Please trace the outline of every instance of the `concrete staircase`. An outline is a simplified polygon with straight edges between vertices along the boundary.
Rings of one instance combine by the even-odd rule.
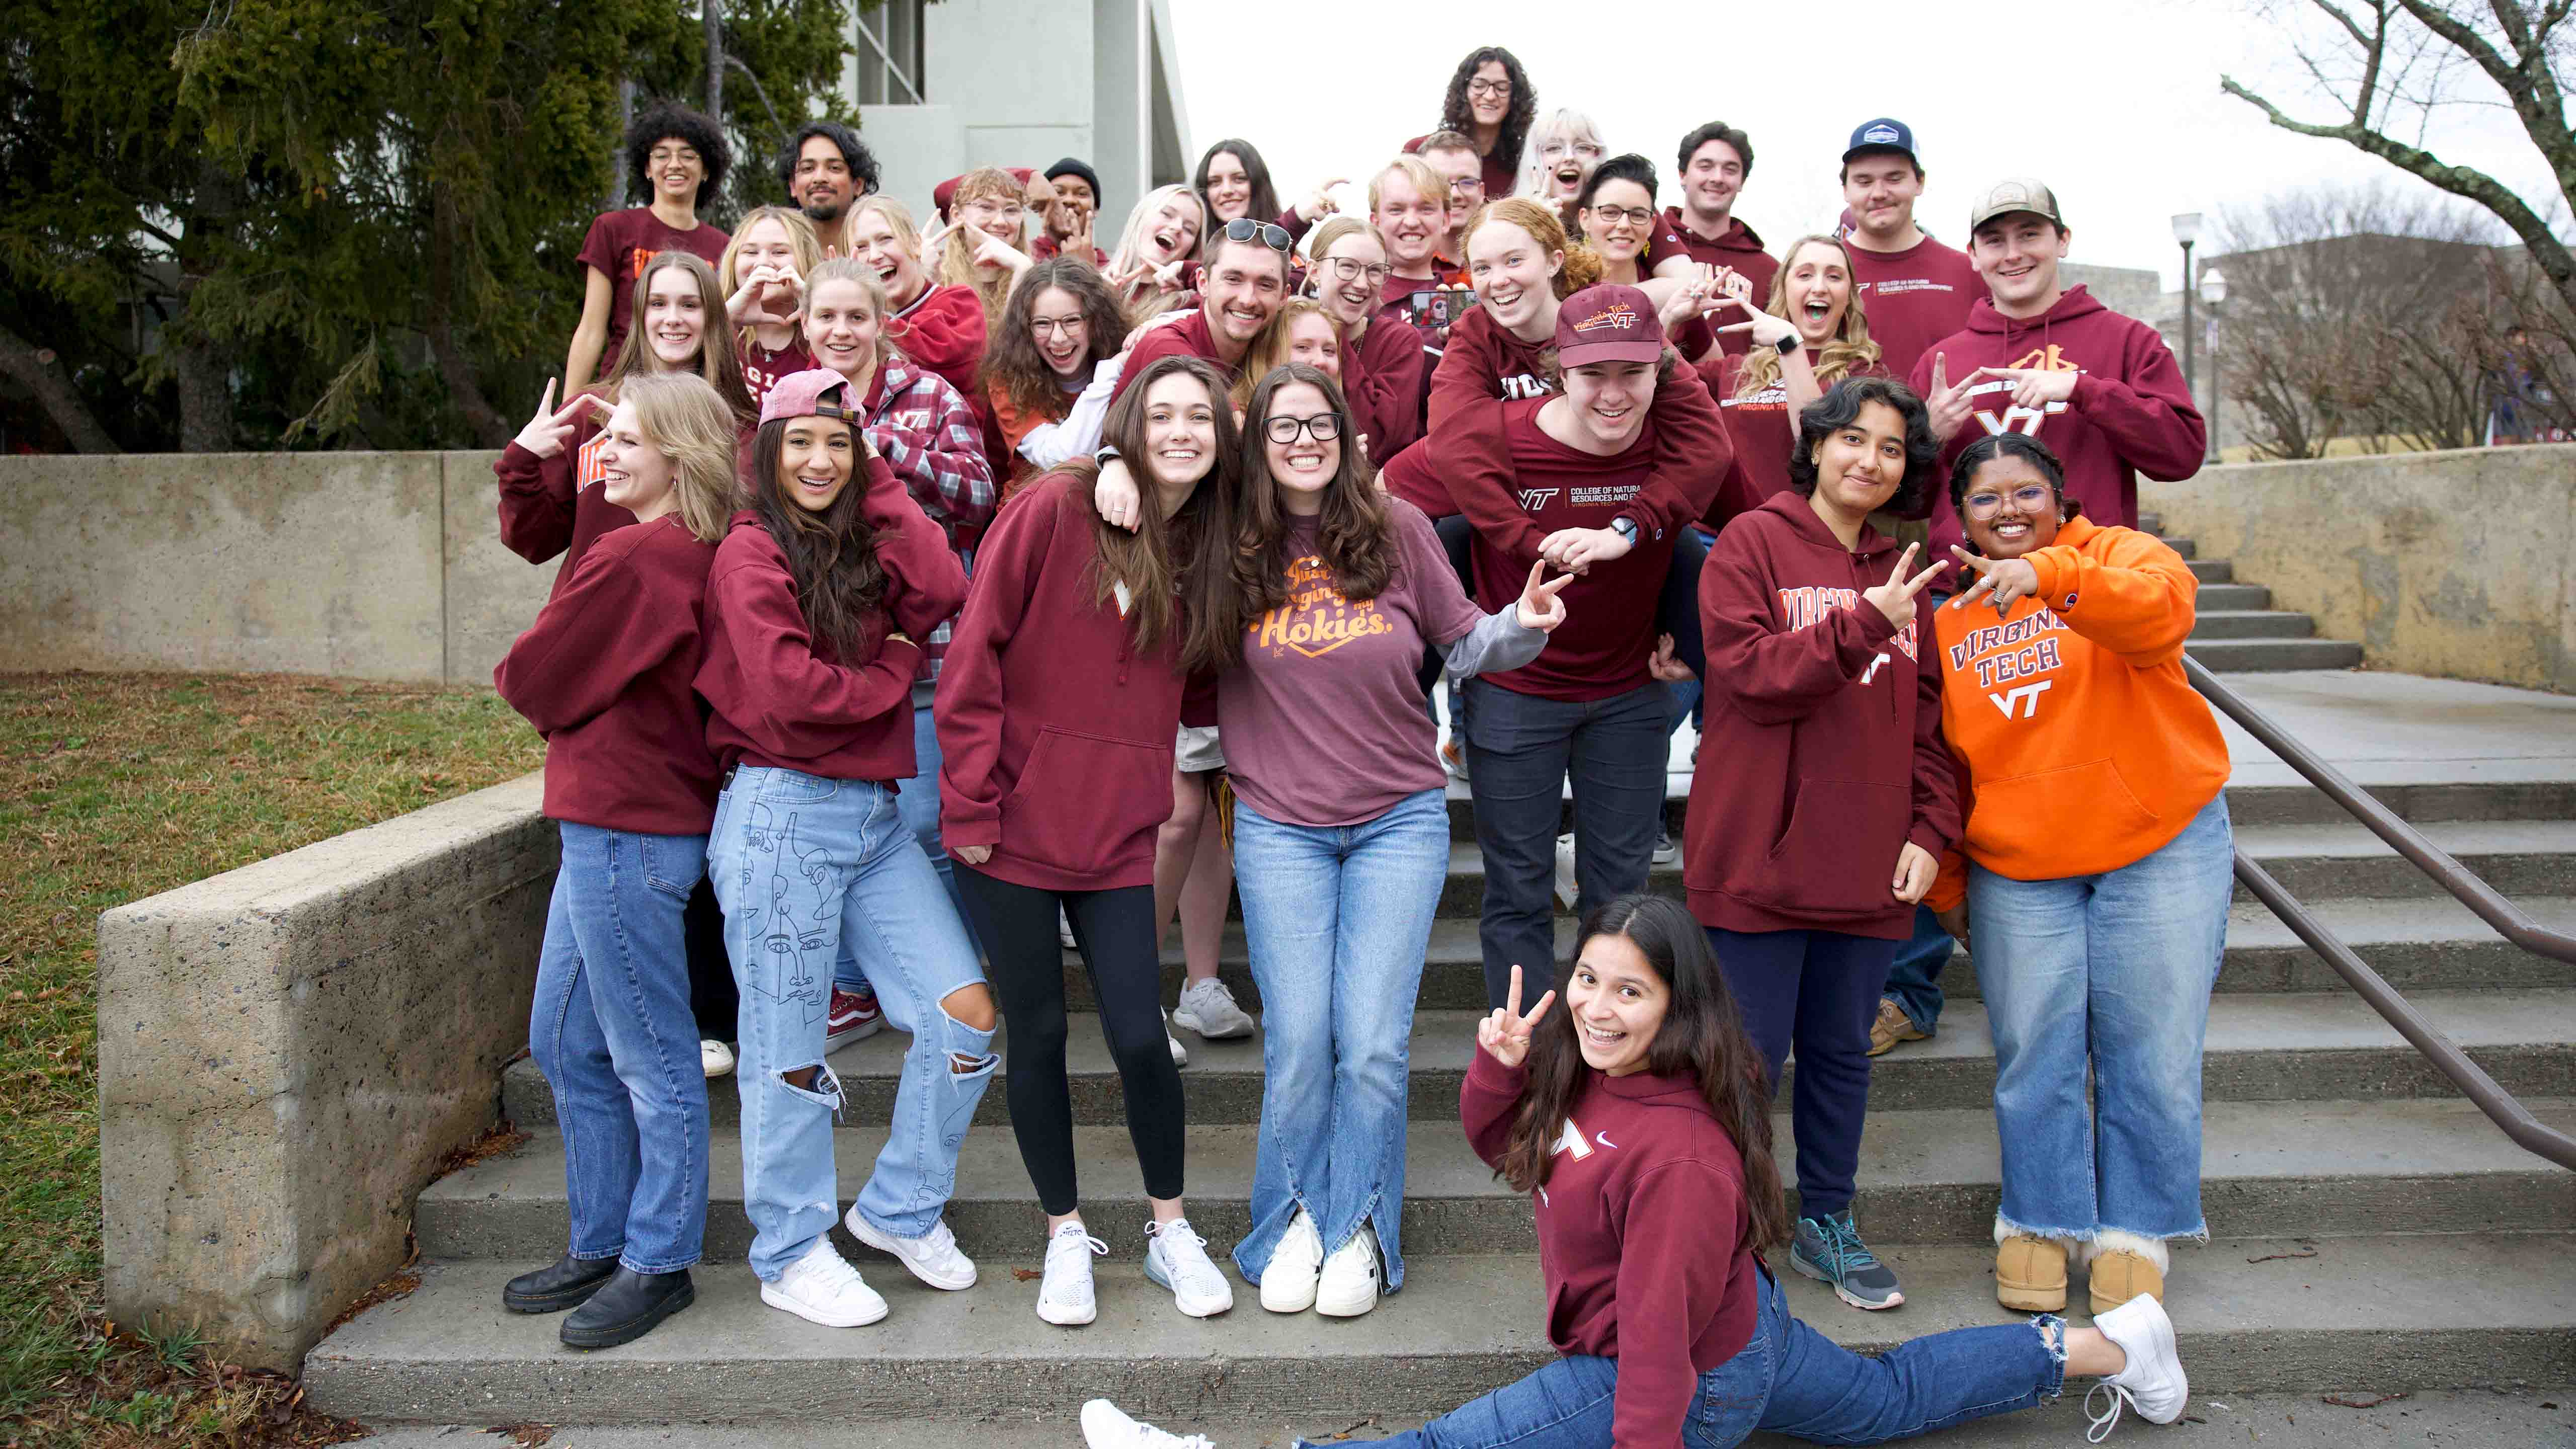
[[[2201,585],[2197,598],[2198,615],[2187,650],[2214,672],[2266,672],[2351,668],[2362,663],[2362,647],[2356,642],[2315,638],[2315,621],[2306,613],[2273,609],[2269,588],[2236,581],[2230,561],[2198,559],[2196,542],[2184,536],[2163,538],[2188,562]],[[2139,520],[2145,531],[2161,534],[2161,518],[2146,512]]]
[[[1079,1401],[1099,1393],[1176,1429],[1258,1423],[1318,1434],[1442,1411],[1543,1359],[1542,1301],[1528,1208],[1471,1157],[1456,1126],[1456,1094],[1482,998],[1473,921],[1482,873],[1460,800],[1452,879],[1427,958],[1414,1043],[1406,1289],[1358,1321],[1265,1315],[1248,1288],[1221,1320],[1187,1321],[1140,1275],[1143,1211],[1115,1076],[1093,1024],[1076,1022],[1071,1065],[1089,1223],[1112,1247],[1100,1270],[1101,1321],[1080,1331],[1050,1328],[1032,1314],[1042,1218],[1013,1146],[1001,1084],[985,1097],[948,1218],[984,1280],[961,1295],[921,1287],[889,1259],[841,1242],[894,1308],[885,1324],[843,1333],[817,1329],[760,1305],[744,1253],[734,1089],[717,1084],[712,1211],[697,1306],[631,1347],[587,1355],[559,1347],[555,1320],[502,1314],[500,1284],[561,1251],[565,1226],[560,1140],[546,1086],[524,1059],[498,1085],[528,1143],[430,1186],[417,1203],[421,1286],[347,1324],[308,1357],[306,1379],[318,1407],[375,1422],[863,1426],[874,1443],[978,1417],[1071,1428]],[[2576,1384],[2576,1177],[2512,1146],[2259,905],[2237,902],[2206,1051],[2205,1200],[2215,1242],[2178,1252],[2170,1299],[2198,1396]],[[2510,1089],[2556,1125],[2576,1129],[2576,971],[2509,947],[2366,832],[2238,737],[2239,778],[2228,791],[2239,840]],[[1955,996],[1938,1036],[1880,1059],[1860,1175],[1862,1224],[1905,1281],[1908,1305],[1885,1316],[1845,1309],[1820,1285],[1789,1277],[1795,1311],[1840,1341],[1866,1349],[1947,1327],[2009,1320],[1992,1298],[1990,1221],[1998,1200],[1991,1045],[1972,970],[1961,960],[1944,979]],[[2413,761],[2403,727],[2355,729],[2393,742],[2366,785],[2557,930],[2576,930],[2576,749],[2556,764]],[[1259,1043],[1187,1040],[1192,1217],[1220,1256],[1245,1229],[1261,1083]],[[846,1204],[880,1144],[904,1039],[890,1031],[835,1058],[851,1091],[837,1152]],[[2313,675],[2318,690],[2424,685],[2383,676]],[[1240,1000],[1256,1005],[1238,933],[1223,968]]]

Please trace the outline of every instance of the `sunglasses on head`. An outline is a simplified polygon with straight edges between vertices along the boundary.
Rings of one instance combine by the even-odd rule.
[[[1272,249],[1284,253],[1291,250],[1294,241],[1285,229],[1273,223],[1259,221],[1251,218],[1240,218],[1226,223],[1222,233],[1228,240],[1238,242],[1258,241]]]

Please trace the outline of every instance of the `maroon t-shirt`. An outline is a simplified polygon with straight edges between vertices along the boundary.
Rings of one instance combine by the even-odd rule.
[[[1725,521],[1713,516],[1717,510],[1744,500],[1755,506],[1789,489],[1788,463],[1795,445],[1795,422],[1789,417],[1785,381],[1777,377],[1767,386],[1745,396],[1738,397],[1744,357],[1720,353],[1696,365],[1721,410],[1734,451],[1735,481],[1750,492],[1739,496],[1737,488],[1721,490],[1720,500],[1702,524],[1716,530]],[[1848,370],[1845,377],[1888,376],[1882,365],[1868,364]]]
[[[646,206],[600,214],[593,222],[576,259],[606,275],[613,285],[606,341],[597,373],[604,375],[612,364],[628,331],[632,287],[653,255],[666,250],[682,250],[700,257],[712,267],[717,266],[730,239],[727,233],[705,222],[686,232],[670,229]]]
[[[759,404],[774,385],[789,374],[814,368],[818,365],[800,333],[784,347],[774,351],[764,346],[754,337],[745,342],[741,350],[741,359],[745,381],[755,405]]]
[[[1934,344],[1965,327],[1971,306],[1986,295],[1986,289],[1965,254],[1928,237],[1902,252],[1872,252],[1847,237],[1847,247],[1852,259],[1855,302],[1862,307],[1871,338],[1882,348],[1881,362],[1891,377],[1910,377],[1917,359]]]

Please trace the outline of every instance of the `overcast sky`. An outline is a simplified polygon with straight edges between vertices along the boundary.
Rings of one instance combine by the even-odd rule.
[[[1481,0],[1466,5],[1314,0],[1284,6],[1225,0],[1171,0],[1193,146],[1242,135],[1262,149],[1286,202],[1330,175],[1363,177],[1404,139],[1430,129],[1455,62],[1477,44],[1505,45],[1528,67],[1542,114],[1559,104],[1591,113],[1613,151],[1640,150],[1657,164],[1663,204],[1676,202],[1671,169],[1680,135],[1711,118],[1746,128],[1758,155],[1737,213],[1775,248],[1800,231],[1828,228],[1842,207],[1835,173],[1850,130],[1873,115],[1896,115],[1915,129],[1929,184],[1917,217],[1939,237],[1958,245],[1973,191],[2005,175],[2033,174],[2054,187],[2073,234],[2072,261],[2163,269],[2169,288],[2180,273],[2170,216],[2258,205],[2268,192],[2373,180],[2422,185],[2340,142],[2284,133],[2218,87],[2227,72],[2303,120],[2342,120],[2296,69],[2278,26],[2245,0],[2082,0],[2078,5],[1971,10],[1910,0],[1838,0],[1757,7],[1704,0],[1629,0],[1622,4]],[[2459,110],[2428,139],[2444,160],[2490,169],[2530,198],[2549,194],[2540,158],[2501,108]],[[1599,29],[1573,31],[1569,16],[1616,17]],[[1357,185],[1339,193],[1346,210],[1366,204]]]

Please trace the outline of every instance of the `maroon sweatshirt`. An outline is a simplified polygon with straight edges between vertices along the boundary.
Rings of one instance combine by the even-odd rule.
[[[504,546],[534,565],[564,557],[551,592],[562,592],[589,547],[602,536],[635,522],[632,512],[606,501],[601,485],[577,486],[578,453],[598,431],[598,419],[586,410],[559,452],[542,459],[512,441],[493,466],[499,483],[499,533]]]
[[[1966,254],[1927,237],[1913,247],[1894,253],[1872,252],[1848,238],[1856,303],[1862,307],[1871,338],[1882,347],[1882,362],[1892,377],[1910,377],[1918,357],[1929,356],[1933,345],[1964,326],[1970,307],[1987,293]]]
[[[1150,656],[1137,653],[1131,627],[1116,604],[1095,600],[1100,526],[1078,478],[1051,472],[1016,490],[978,552],[973,584],[947,653],[936,723],[942,758],[942,836],[947,847],[990,846],[993,855],[978,869],[998,879],[1045,890],[1099,890],[1151,884],[1157,829],[1172,811],[1170,782],[1183,693],[1178,638],[1166,637]]]
[[[1589,1069],[1571,1104],[1544,1184],[1533,1194],[1550,1343],[1559,1353],[1617,1359],[1613,1428],[1615,1449],[1672,1449],[1681,1443],[1700,1377],[1745,1348],[1757,1324],[1757,1258],[1748,1245],[1742,1154],[1691,1079],[1639,1073],[1617,1078]],[[1527,1080],[1526,1068],[1509,1068],[1477,1049],[1461,1089],[1460,1111],[1471,1145],[1486,1164],[1499,1167]]]
[[[1167,356],[1195,356],[1210,362],[1231,386],[1239,367],[1224,361],[1218,354],[1202,306],[1177,323],[1149,328],[1130,350],[1112,394],[1112,405],[1154,361]]]
[[[1789,415],[1786,386],[1780,379],[1749,395],[1738,396],[1743,360],[1738,354],[1713,355],[1695,366],[1721,409],[1734,450],[1730,487],[1719,499],[1722,507],[1743,489],[1747,509],[1789,489],[1788,465],[1795,446],[1795,420]],[[1844,374],[1849,377],[1886,375],[1878,364],[1869,364]],[[1705,517],[1703,524],[1713,530],[1723,526],[1723,520]]]
[[[1412,328],[1373,320],[1355,347],[1345,346],[1341,359],[1341,383],[1357,431],[1367,438],[1366,456],[1379,467],[1422,436],[1422,421],[1431,373],[1431,357]]]
[[[1553,342],[1528,342],[1495,323],[1483,306],[1475,306],[1451,330],[1449,341],[1433,373],[1428,410],[1428,437],[1419,446],[1435,452],[1453,505],[1438,502],[1443,488],[1423,481],[1431,476],[1430,455],[1413,461],[1405,496],[1436,518],[1464,511],[1487,537],[1523,539],[1511,546],[1524,575],[1546,530],[1533,530],[1517,504],[1515,488],[1491,449],[1480,448],[1462,434],[1491,425],[1491,412],[1471,411],[1475,404],[1497,400],[1546,398],[1557,390],[1547,378],[1542,356]],[[1658,386],[1647,417],[1653,448],[1647,480],[1632,504],[1618,511],[1640,525],[1641,541],[1686,525],[1706,514],[1724,478],[1732,451],[1724,423],[1703,381],[1686,365]]]
[[[710,829],[718,787],[719,766],[708,748],[705,712],[691,686],[702,659],[704,594],[717,546],[698,542],[674,515],[612,533],[587,551],[495,670],[494,686],[547,740],[543,813],[551,819],[640,834],[703,835]]]
[[[1707,265],[1730,268],[1753,281],[1752,299],[1757,306],[1765,305],[1781,262],[1767,253],[1762,239],[1739,218],[1731,216],[1726,230],[1716,238],[1707,237],[1690,228],[1683,210],[1678,205],[1664,209],[1664,220],[1667,231],[1678,239],[1694,260]],[[1720,350],[1729,355],[1742,355],[1750,345],[1750,332],[1717,333]],[[1729,312],[1721,319],[1728,322],[1741,321],[1741,314]]]
[[[1988,380],[1970,394],[1974,413],[1943,451],[1941,477],[1968,443],[1989,433],[2015,429],[2043,439],[2065,464],[2065,495],[2082,503],[2085,515],[2098,525],[2135,528],[2137,476],[2170,481],[2192,477],[2203,464],[2208,432],[2170,350],[2154,327],[2110,310],[2077,284],[2037,319],[2006,319],[1983,297],[1972,308],[1965,328],[1939,342],[1933,352],[1947,357],[1947,378],[1955,383],[1982,365],[2079,373],[2071,400],[2033,412],[2013,406],[2009,381]],[[1944,487],[1930,511],[1932,556],[1942,558],[1965,539]],[[1913,368],[1912,387],[1928,389],[1934,354],[1928,354]]]
[[[966,590],[964,571],[939,527],[920,510],[881,459],[866,459],[867,515],[877,528],[876,553],[888,579],[880,605],[845,656],[818,643],[807,622],[784,552],[754,511],[739,512],[717,553],[707,586],[706,655],[694,683],[713,711],[707,726],[708,745],[722,763],[786,768],[829,779],[895,783],[917,774],[910,689],[922,658],[919,644],[886,637],[897,630],[919,641],[957,610]]]
[[[1810,928],[1889,940],[1906,936],[1914,911],[1890,891],[1901,847],[1908,839],[1937,858],[1957,836],[1960,823],[1952,763],[1939,733],[1941,676],[1932,652],[1918,649],[1921,617],[1898,630],[1859,594],[1887,580],[1899,553],[1897,544],[1864,525],[1856,550],[1846,551],[1805,499],[1783,493],[1722,531],[1701,573],[1700,603],[1707,672],[1706,757],[1726,764],[1695,772],[1686,827],[1686,885],[1691,912],[1703,925],[1745,932]]]

